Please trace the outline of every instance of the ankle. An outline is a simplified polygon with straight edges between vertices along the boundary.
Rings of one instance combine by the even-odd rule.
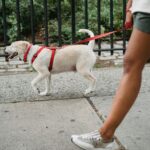
[[[114,130],[108,129],[110,130],[103,128],[105,127],[101,127],[99,130],[101,136],[105,141],[109,141],[113,139],[114,134]]]

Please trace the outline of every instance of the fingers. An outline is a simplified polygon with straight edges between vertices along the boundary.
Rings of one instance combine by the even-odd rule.
[[[130,10],[126,12],[126,17],[125,24],[124,27],[125,25],[125,29],[129,29],[133,27],[133,16]]]
[[[133,23],[131,22],[125,22],[125,29],[131,29],[133,27]]]

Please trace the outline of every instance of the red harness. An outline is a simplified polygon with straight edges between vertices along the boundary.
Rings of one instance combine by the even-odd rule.
[[[38,56],[43,49],[46,48],[50,49],[52,51],[51,60],[50,58],[49,68],[48,66],[49,71],[51,71],[53,66],[54,58],[56,50],[55,46],[54,48],[50,48],[45,46],[41,46],[43,47],[40,47],[38,51],[34,54],[31,60],[32,65],[34,61]],[[24,55],[24,62],[27,62],[27,57],[32,46],[31,44],[30,44]]]
[[[24,62],[27,62],[27,57],[30,50],[32,46],[32,45],[31,43],[28,47],[28,48],[24,54],[24,60],[23,58]]]

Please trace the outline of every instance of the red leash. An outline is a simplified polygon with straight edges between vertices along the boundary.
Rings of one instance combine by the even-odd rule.
[[[126,25],[122,28],[114,31],[113,31],[105,33],[100,34],[93,37],[87,38],[78,42],[74,43],[77,44],[82,44],[88,42],[92,40],[100,39],[104,37],[108,36],[117,32],[121,32],[123,30],[127,30],[132,28],[133,24],[132,22],[128,22],[124,24]]]
[[[132,23],[128,22],[127,22],[123,28],[113,31],[105,33],[100,34],[93,37],[87,38],[83,40],[77,42],[73,45],[78,44],[82,44],[88,42],[92,40],[100,39],[104,37],[106,37],[117,32],[119,32],[123,30],[132,28]],[[54,47],[56,48],[60,48],[60,47]],[[65,46],[62,46],[61,49],[63,47]],[[69,45],[64,45],[67,46]]]
[[[107,36],[117,32],[119,31],[111,31],[113,32],[102,33],[104,34],[97,35],[93,37],[87,38],[81,41],[74,43],[77,44],[82,44],[88,42],[92,40],[100,39]]]

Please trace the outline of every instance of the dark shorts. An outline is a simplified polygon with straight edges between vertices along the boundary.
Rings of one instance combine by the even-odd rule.
[[[135,27],[141,31],[147,33],[149,33],[150,35],[150,14],[148,13],[137,12],[133,14],[134,26]]]

